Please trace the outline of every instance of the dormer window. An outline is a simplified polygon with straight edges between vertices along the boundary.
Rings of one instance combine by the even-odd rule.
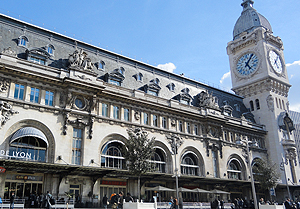
[[[125,78],[123,74],[120,73],[120,69],[115,69],[115,70],[111,72],[106,74],[106,78],[107,82],[115,85],[121,86],[122,83]]]
[[[122,67],[119,68],[119,73],[123,75],[124,75],[125,71],[126,70]]]
[[[102,61],[101,60],[98,64],[98,69],[103,70],[105,69],[105,63]]]
[[[53,45],[49,44],[47,47],[47,52],[51,55],[53,56],[54,55],[54,51],[55,49]]]
[[[183,93],[181,93],[176,96],[180,103],[187,105],[190,105],[190,102],[192,99],[191,95],[189,95],[189,91],[191,91],[187,88],[185,88],[180,91]]]
[[[142,73],[138,73],[136,77],[137,77],[137,81],[142,81],[143,80],[143,76]]]
[[[18,46],[20,46],[27,47],[28,39],[26,36],[20,36],[19,39]]]
[[[153,79],[155,80],[151,80],[150,83],[144,86],[145,90],[146,93],[149,94],[156,96],[158,96],[159,92],[161,88],[158,84],[159,83],[156,83],[160,81],[157,79]]]
[[[175,91],[175,84],[174,83],[170,83],[170,84],[166,86],[168,87],[170,91]]]
[[[158,78],[157,78],[153,80],[154,83],[158,85],[160,81],[159,80]]]
[[[27,60],[28,60],[35,63],[43,65],[47,65],[47,61],[50,57],[50,55],[44,48],[44,47],[42,48],[35,48],[30,50],[26,50],[27,56]]]

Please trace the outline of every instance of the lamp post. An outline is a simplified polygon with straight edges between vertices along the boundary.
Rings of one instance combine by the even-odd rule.
[[[181,145],[183,142],[182,138],[181,138],[177,135],[170,135],[166,137],[168,138],[167,139],[171,146],[173,154],[174,154],[175,160],[174,159],[175,167],[175,173],[176,189],[176,198],[179,200],[178,182],[178,174],[177,161],[176,157],[177,159],[177,153],[178,149]]]
[[[237,144],[241,144],[242,142],[246,143],[246,151],[248,159],[247,162],[248,160],[248,166],[250,170],[250,174],[251,182],[252,192],[254,203],[254,208],[257,209],[258,209],[257,200],[255,187],[253,175],[250,159],[249,144],[250,143],[254,143],[251,141],[245,140],[244,140],[237,141]]]

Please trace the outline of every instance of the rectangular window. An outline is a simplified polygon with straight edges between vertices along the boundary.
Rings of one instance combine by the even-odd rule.
[[[228,138],[227,131],[224,131],[224,140],[227,141],[228,141]]]
[[[82,138],[82,130],[80,129],[73,128],[73,135],[72,152],[72,164],[79,165],[81,164],[81,154]]]
[[[23,100],[24,98],[24,85],[16,84],[15,83],[15,87],[14,98],[16,99]]]
[[[195,124],[194,127],[194,133],[195,135],[199,135],[198,127],[199,126]]]
[[[108,104],[104,103],[102,103],[102,116],[107,117],[108,117]]]
[[[191,129],[190,124],[188,121],[186,124],[186,129],[187,133],[191,134],[189,133],[191,133]]]
[[[53,106],[53,103],[54,93],[49,91],[46,91],[45,100],[45,105]]]
[[[181,121],[179,121],[179,131],[182,132],[183,132],[183,122]]]
[[[214,173],[214,177],[218,178],[219,177],[218,172],[218,157],[217,159],[218,154],[217,156],[217,151],[212,151],[213,165]]]
[[[167,127],[167,118],[166,117],[162,117],[162,127],[166,129]]]
[[[30,102],[38,103],[39,101],[39,89],[35,88],[32,87],[31,89],[30,98]]]
[[[128,108],[124,108],[124,119],[125,121],[129,121],[130,117],[130,110]]]
[[[144,113],[144,123],[145,125],[149,125],[149,114],[148,113]]]
[[[116,80],[111,79],[110,78],[108,83],[113,84],[119,86],[121,86],[121,82]]]
[[[234,142],[234,136],[232,132],[230,132],[230,142]]]
[[[116,119],[120,119],[120,114],[119,113],[120,111],[118,106],[113,106],[113,118]]]
[[[153,126],[157,127],[158,125],[158,116],[157,115],[153,115]]]
[[[151,95],[158,96],[158,92],[157,91],[149,90],[146,92]]]
[[[45,60],[43,59],[38,58],[34,57],[30,57],[30,61],[36,63],[40,64],[45,65]]]

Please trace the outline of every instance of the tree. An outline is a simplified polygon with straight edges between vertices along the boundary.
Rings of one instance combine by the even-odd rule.
[[[140,179],[141,175],[147,172],[151,171],[153,164],[150,162],[151,158],[154,154],[155,149],[154,148],[155,137],[150,138],[148,137],[148,133],[140,128],[131,129],[133,128],[131,128],[127,130],[127,132],[129,137],[125,141],[125,146],[123,152],[127,167],[131,173],[138,177],[138,198],[140,201]]]
[[[256,159],[252,169],[253,169],[254,179],[260,183],[260,188],[265,192],[266,190],[270,190],[271,188],[275,188],[280,178],[280,174],[278,173],[277,164],[269,162],[266,160],[260,159]]]

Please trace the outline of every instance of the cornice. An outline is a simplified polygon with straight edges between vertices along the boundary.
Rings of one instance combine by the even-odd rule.
[[[253,83],[238,87],[232,89],[235,93],[245,98],[267,91],[269,92],[273,92],[276,94],[286,97],[288,96],[289,89],[291,86],[291,85],[269,77],[264,79],[263,79]]]

